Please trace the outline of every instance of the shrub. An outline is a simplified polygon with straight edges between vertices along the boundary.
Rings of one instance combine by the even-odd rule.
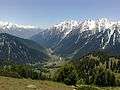
[[[57,72],[56,78],[55,76],[56,81],[66,83],[64,84],[71,85],[75,85],[77,81],[77,75],[78,77],[77,72],[74,65],[72,64],[66,64],[60,68]]]
[[[84,85],[85,83],[86,82],[82,79],[81,79],[77,81],[77,84],[80,85]]]
[[[97,74],[95,81],[95,84],[99,86],[115,86],[116,84],[116,79],[114,73],[111,72],[113,71],[108,70],[104,70],[106,71],[103,71]]]

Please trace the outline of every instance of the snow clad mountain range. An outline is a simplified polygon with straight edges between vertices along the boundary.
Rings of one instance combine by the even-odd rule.
[[[30,50],[23,49],[23,52],[28,53],[27,55],[27,59],[31,54],[31,58],[35,58],[35,56],[39,56],[40,58],[39,53],[39,52],[36,53],[35,51],[37,51],[36,48],[35,48],[37,45],[37,49],[39,49],[39,47],[44,47],[49,49],[51,53],[66,57],[73,58],[79,58],[84,55],[91,52],[98,51],[102,51],[107,52],[111,54],[119,55],[120,53],[120,21],[115,21],[109,20],[105,18],[101,18],[103,19],[93,20],[83,20],[79,21],[71,20],[67,20],[58,24],[54,25],[49,28],[45,29],[41,29],[34,26],[28,25],[23,25],[15,24],[8,22],[4,22],[0,21],[0,33],[2,33],[1,36],[0,43],[1,51],[2,53],[0,54],[2,56],[6,57],[5,55],[9,56],[7,52],[3,55],[2,54],[6,49],[5,48],[11,48],[10,50],[14,50],[10,52],[14,52],[16,50],[12,47],[17,48],[16,51],[18,54],[20,51],[19,44],[20,42],[23,46],[24,47],[29,47]],[[3,34],[2,36],[3,32],[5,34],[7,38],[11,37],[15,37],[16,36],[21,38],[19,39],[15,38],[15,40],[13,43],[10,39],[4,39]],[[21,40],[22,38],[29,39],[34,41],[37,43],[35,43],[31,41],[33,43],[30,43],[25,40]],[[3,52],[2,51],[2,47],[6,47],[4,48]],[[4,42],[6,42],[11,45],[8,45]],[[30,53],[26,51],[29,51],[33,53],[28,54]],[[14,42],[18,43],[14,45]],[[41,54],[40,55],[44,56],[46,55]],[[35,49],[35,50],[33,50],[33,46]],[[16,55],[18,57],[19,57],[17,53]],[[45,54],[47,53],[42,52]],[[11,58],[15,59],[14,57]],[[27,42],[26,43],[26,44],[23,43]],[[2,44],[3,42],[4,44],[4,45]],[[22,55],[22,54],[23,53],[19,54]],[[9,34],[11,35],[6,35]]]
[[[88,20],[80,21],[68,20],[55,25],[31,37],[31,39],[35,41],[43,46],[45,46],[52,49],[54,54],[55,53],[56,53],[62,56],[73,57],[78,58],[83,55],[94,51],[99,51],[99,50],[107,52],[114,54],[119,54],[120,52],[120,21],[112,21],[105,18],[101,18],[103,19],[93,20]]]
[[[30,25],[29,25],[15,24],[10,22],[2,21],[0,21],[0,33],[7,33],[20,37],[24,38],[28,38],[38,33],[38,31],[39,33],[41,29],[37,27]]]

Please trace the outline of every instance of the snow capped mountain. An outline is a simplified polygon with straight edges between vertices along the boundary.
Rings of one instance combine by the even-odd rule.
[[[36,33],[40,32],[41,29],[31,25],[28,25],[16,24],[9,22],[0,21],[0,33],[7,33],[20,37],[24,38],[28,38],[32,36],[33,35],[38,34]]]
[[[103,19],[93,20],[88,20],[80,21],[68,20],[58,23],[60,24],[53,25],[53,26],[49,28],[49,30],[53,30],[54,29],[59,31],[57,32],[64,32],[65,36],[66,35],[72,31],[74,29],[79,29],[80,33],[82,33],[82,32],[90,30],[95,33],[96,32],[100,32],[106,29],[111,29],[115,27],[113,26],[117,25],[119,28],[120,24],[120,21],[114,22],[115,21],[111,21],[105,18],[101,18]]]
[[[55,53],[65,56],[74,56],[78,57],[84,54],[94,51],[98,50],[107,51],[116,54],[120,53],[120,50],[117,49],[120,47],[120,21],[112,21],[105,18],[101,18],[103,19],[93,20],[76,21],[72,20],[68,21],[68,20],[52,26],[52,27],[32,37],[32,41],[33,40],[41,44],[42,45],[46,46],[52,49]]]
[[[16,28],[25,28],[23,29],[30,28],[28,29],[32,28],[35,28],[35,26],[28,25],[24,25],[20,24],[22,25],[18,24],[14,24],[10,22],[6,22],[0,21],[0,28],[4,28],[2,29],[8,28],[9,29],[13,27]]]
[[[72,29],[76,27],[78,27],[79,23],[77,21],[71,20],[69,21],[67,20],[58,24],[52,26],[54,27],[51,28],[55,28],[58,29],[62,31],[66,29]]]

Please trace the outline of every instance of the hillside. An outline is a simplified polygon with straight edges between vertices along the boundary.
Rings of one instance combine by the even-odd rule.
[[[49,56],[48,57],[46,49],[42,47],[36,43],[30,40],[19,38],[6,33],[0,33],[0,58],[1,56],[0,61],[0,63],[1,65],[5,63],[13,63],[20,64],[35,63],[42,62],[47,60]]]
[[[72,90],[74,89],[70,86],[67,86],[63,84],[50,81],[35,80],[27,79],[20,79],[12,78],[8,77],[10,78],[6,77],[1,77],[0,75],[0,90]]]
[[[15,78],[5,77],[0,76],[0,90],[74,90],[74,87],[65,85],[64,84],[50,81],[37,80],[25,79],[19,79]],[[79,88],[75,90],[120,90],[120,87],[110,87],[112,88],[106,87],[99,87],[84,85],[82,85],[78,87]]]

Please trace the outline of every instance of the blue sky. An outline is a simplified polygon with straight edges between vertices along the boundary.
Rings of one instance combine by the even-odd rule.
[[[120,20],[120,0],[0,0],[0,20],[14,22],[12,23],[25,24],[38,25],[45,28],[46,27],[48,27],[53,24],[57,23],[61,21],[72,19],[78,20],[83,19],[88,19],[92,18],[93,19],[105,17],[108,18],[115,20]]]

